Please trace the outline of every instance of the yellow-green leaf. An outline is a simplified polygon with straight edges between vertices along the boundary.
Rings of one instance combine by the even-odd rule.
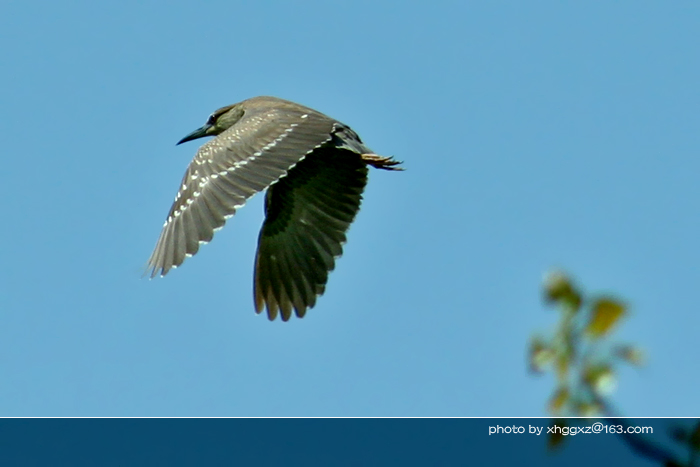
[[[549,409],[551,413],[556,414],[560,413],[569,400],[569,393],[568,389],[564,387],[559,387],[552,397],[549,402]]]
[[[598,403],[592,402],[584,403],[580,404],[577,408],[577,412],[579,416],[586,417],[597,417],[602,413],[602,409]]]
[[[529,363],[530,371],[534,373],[540,373],[544,371],[554,358],[554,351],[549,346],[549,345],[539,338],[533,338],[530,345],[529,354]]]
[[[561,303],[569,307],[575,312],[579,309],[582,300],[580,294],[575,288],[566,274],[560,271],[555,271],[546,275],[544,283],[545,299],[550,302]]]
[[[555,360],[555,364],[556,374],[559,381],[562,382],[566,381],[568,377],[569,363],[569,358],[568,354],[559,354]]]
[[[596,301],[593,305],[591,319],[587,327],[587,332],[591,337],[596,338],[602,337],[610,331],[613,327],[624,315],[626,311],[625,305],[616,300],[608,298],[603,298]]]

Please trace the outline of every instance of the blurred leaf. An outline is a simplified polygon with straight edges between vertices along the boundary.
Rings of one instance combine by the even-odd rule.
[[[569,354],[558,354],[555,361],[555,365],[557,377],[560,383],[566,382],[568,378],[569,360]]]
[[[560,271],[555,271],[548,274],[545,278],[544,285],[546,301],[564,304],[575,312],[579,309],[582,301],[580,293],[575,288],[566,274]]]
[[[670,434],[671,438],[678,442],[685,444],[687,443],[690,437],[689,431],[685,427],[676,425],[671,427]]]
[[[636,366],[641,366],[645,363],[644,352],[640,349],[634,346],[630,345],[620,345],[615,347],[615,355],[620,358],[629,363]]]
[[[610,395],[616,389],[617,383],[615,374],[611,367],[607,365],[597,365],[584,368],[584,379],[593,391],[600,396]]]
[[[529,352],[529,359],[528,357],[530,371],[534,373],[542,373],[552,361],[554,357],[554,352],[547,343],[540,338],[536,337],[531,340]]]
[[[690,434],[689,439],[689,443],[694,450],[696,451],[700,451],[700,421],[698,422],[697,422],[693,430]]]
[[[591,319],[586,329],[587,333],[594,338],[598,338],[608,333],[612,328],[626,312],[626,307],[620,302],[616,300],[608,298],[603,298],[597,300],[593,305]]]
[[[558,429],[555,428],[553,431],[548,434],[548,442],[547,444],[548,450],[552,451],[560,448],[566,436],[563,433],[563,429],[567,427],[566,421],[554,420],[550,425],[550,427],[558,427]]]
[[[549,409],[551,413],[556,414],[560,413],[563,408],[569,400],[569,396],[570,396],[568,388],[564,387],[559,387],[555,392],[551,398],[549,404]]]
[[[577,412],[578,416],[587,417],[595,417],[600,416],[603,411],[602,407],[598,404],[593,402],[591,403],[586,403],[580,404],[577,408]]]

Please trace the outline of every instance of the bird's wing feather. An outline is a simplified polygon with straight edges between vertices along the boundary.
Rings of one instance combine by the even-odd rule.
[[[346,239],[346,232],[359,210],[368,170],[360,155],[351,151],[330,147],[323,147],[310,154],[270,188],[266,198],[266,218],[260,233],[255,269],[254,290],[257,313],[261,312],[266,304],[269,319],[275,319],[279,310],[284,321],[289,319],[294,308],[298,317],[303,317],[307,309],[315,306],[316,298],[324,292],[329,272],[334,269],[335,259],[342,254],[342,245]]]
[[[200,244],[210,242],[214,232],[222,227],[227,219],[253,195],[263,190],[282,177],[296,164],[316,148],[330,141],[338,123],[324,115],[310,109],[285,107],[263,107],[247,111],[238,122],[215,138],[202,145],[187,169],[158,241],[147,265],[150,276],[163,275],[197,252]]]

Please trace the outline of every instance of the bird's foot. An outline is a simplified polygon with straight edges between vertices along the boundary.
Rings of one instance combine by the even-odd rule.
[[[361,157],[363,161],[372,166],[379,169],[398,171],[404,170],[403,167],[395,167],[403,162],[395,160],[391,157],[386,157],[375,154],[362,154]]]

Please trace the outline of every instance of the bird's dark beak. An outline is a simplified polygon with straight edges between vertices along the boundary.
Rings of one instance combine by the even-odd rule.
[[[206,136],[208,136],[207,132],[212,126],[211,124],[207,124],[202,127],[194,131],[183,138],[179,141],[176,145]]]

